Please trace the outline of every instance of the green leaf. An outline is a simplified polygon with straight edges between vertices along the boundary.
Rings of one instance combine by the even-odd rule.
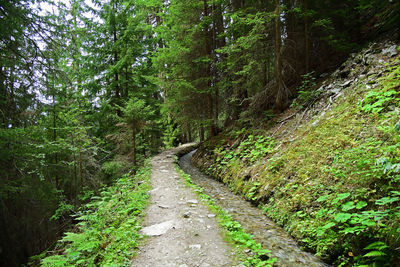
[[[350,234],[357,234],[361,232],[366,228],[362,226],[355,226],[353,227],[348,227],[341,231],[341,233]]]
[[[375,201],[375,204],[380,205],[384,205],[389,204],[395,202],[399,200],[399,197],[386,197],[379,199]]]
[[[325,196],[321,196],[315,201],[319,202],[322,202],[329,198],[330,195],[323,195]]]
[[[325,230],[330,228],[336,225],[334,222],[330,222],[326,224],[322,227],[324,230]]]
[[[370,227],[375,225],[376,223],[376,222],[370,219],[366,218],[367,219],[361,220],[361,223],[362,225]]]
[[[367,206],[367,203],[365,201],[361,201],[356,204],[356,209],[361,209],[366,206]]]
[[[377,241],[377,242],[372,243],[368,245],[368,246],[363,249],[366,250],[372,250],[370,249],[378,250],[382,250],[388,248],[388,247],[385,243],[381,241]]]
[[[386,256],[386,253],[385,253],[381,251],[372,251],[364,255],[364,257],[377,257]]]
[[[341,206],[343,211],[348,211],[356,207],[355,206],[355,205],[353,201],[348,201],[350,202],[347,202]]]
[[[50,256],[42,260],[44,261],[41,262],[41,266],[52,266],[50,267],[56,266],[54,267],[61,266],[67,266],[68,261],[66,257],[63,255],[53,255],[55,256]]]
[[[391,191],[392,194],[398,196],[400,196],[400,192],[398,191]]]
[[[340,213],[336,214],[334,218],[336,221],[344,223],[345,222],[351,218],[352,216],[352,214],[346,213]]]
[[[348,198],[350,195],[350,193],[348,192],[346,193],[342,193],[337,195],[337,196],[332,202],[332,204],[336,204],[337,203],[341,200]]]

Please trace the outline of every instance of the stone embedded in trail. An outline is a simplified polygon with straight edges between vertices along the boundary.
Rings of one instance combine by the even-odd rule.
[[[198,201],[194,199],[186,201],[187,204],[198,204]]]
[[[194,190],[186,186],[184,181],[175,168],[175,157],[170,157],[172,160],[166,160],[168,153],[176,153],[182,150],[179,148],[164,152],[152,159],[152,165],[151,184],[153,188],[160,188],[151,193],[151,203],[148,208],[146,216],[144,219],[145,226],[149,226],[141,231],[142,235],[150,235],[146,243],[131,263],[131,267],[142,266],[161,266],[190,267],[194,266],[203,267],[209,266],[205,263],[213,263],[211,266],[233,266],[237,261],[230,256],[231,247],[223,239],[219,234],[219,227],[215,220],[208,219],[206,224],[210,227],[206,229],[206,225],[196,221],[201,216],[205,216],[210,212],[207,208],[201,201],[197,199]],[[187,211],[189,218],[183,218]],[[197,245],[202,245],[189,248],[189,245]]]
[[[194,245],[189,245],[189,248],[192,249],[201,249],[201,244],[192,244]]]
[[[168,221],[166,221],[161,223],[152,225],[144,228],[141,231],[142,233],[148,236],[157,236],[165,234],[167,232],[174,227],[174,221],[172,220]]]
[[[180,160],[180,165],[183,170],[191,176],[193,183],[204,188],[204,191],[214,199],[218,205],[239,222],[245,228],[249,229],[258,241],[263,243],[265,249],[271,250],[272,257],[277,257],[277,266],[286,266],[290,267],[305,266],[321,267],[326,265],[312,255],[301,251],[300,249],[289,235],[269,221],[263,212],[246,201],[241,197],[236,195],[230,191],[228,187],[213,179],[204,175],[197,169],[190,164],[190,159],[193,153],[183,156]],[[299,258],[307,260],[305,264],[294,262]],[[232,264],[230,265],[213,265],[216,266],[231,266],[242,267],[243,265]],[[204,214],[207,218],[211,212],[208,212]],[[193,220],[193,222],[198,221],[197,215]],[[249,256],[255,255],[248,250]],[[206,225],[207,230],[208,226],[205,221],[202,225]],[[188,250],[194,254],[196,250]],[[260,255],[265,259],[267,259],[266,255]],[[205,241],[201,246],[207,246]]]
[[[158,188],[155,188],[149,191],[149,193],[152,193],[160,189],[160,187],[156,187]]]

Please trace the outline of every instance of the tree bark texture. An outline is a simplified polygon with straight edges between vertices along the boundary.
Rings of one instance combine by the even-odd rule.
[[[284,94],[284,88],[282,74],[282,69],[281,48],[281,27],[280,12],[281,14],[280,5],[280,0],[275,0],[276,7],[275,12],[276,16],[275,27],[275,51],[276,73],[277,88],[276,101],[276,107],[280,112],[283,108]]]
[[[306,13],[305,18],[305,28],[304,32],[305,42],[305,73],[309,73],[310,72],[309,59],[309,48],[310,44],[309,39],[309,19],[307,14],[308,10],[308,0],[304,0],[304,12]]]

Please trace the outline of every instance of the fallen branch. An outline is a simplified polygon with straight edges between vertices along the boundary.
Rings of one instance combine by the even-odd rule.
[[[297,114],[299,112],[295,112],[295,113],[277,122],[279,123],[286,122],[284,121],[288,120]]]
[[[296,128],[299,124],[303,119],[305,115],[309,108],[308,106],[304,111],[299,121],[297,122],[296,126]]]

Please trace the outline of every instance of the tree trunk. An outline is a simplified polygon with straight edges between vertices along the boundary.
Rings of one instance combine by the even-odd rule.
[[[281,48],[281,31],[280,12],[281,14],[280,5],[280,0],[275,0],[276,8],[275,12],[276,16],[275,27],[275,50],[276,72],[277,87],[276,104],[276,108],[280,111],[282,111],[283,107],[284,95],[284,88],[282,74],[282,65],[281,52],[280,54]]]
[[[113,16],[114,16],[113,20],[114,20],[112,27],[113,41],[113,50],[114,48],[113,63],[115,67],[118,61],[118,52],[116,48],[116,44],[118,40],[117,35],[116,22],[115,15],[117,11],[117,1],[115,1],[113,7]],[[120,104],[119,101],[121,95],[120,90],[119,79],[119,75],[116,69],[114,74],[115,88],[115,97],[117,101],[117,104]],[[122,115],[121,111],[118,107],[117,109],[117,115],[121,117]]]
[[[207,88],[208,94],[207,92],[208,113],[210,136],[214,136],[216,131],[215,130],[215,126],[213,120],[214,119],[213,112],[213,96],[211,92],[211,67],[210,63],[206,63],[206,71],[205,71],[207,82]],[[208,57],[212,57],[211,53],[210,34],[209,30],[208,25],[204,25],[205,38],[205,42],[206,54]],[[204,8],[204,17],[208,17],[209,16],[208,9],[208,5],[207,0],[203,0]]]
[[[79,166],[80,180],[80,184],[82,187],[83,183],[83,163],[82,148],[80,143],[79,148]]]
[[[189,126],[187,131],[188,133],[188,142],[192,142],[193,141],[192,138],[191,127]]]
[[[55,95],[53,90],[53,126],[53,141],[56,142],[57,140],[56,120],[56,112]],[[59,185],[60,185],[59,181],[59,177],[57,172],[56,170],[55,176],[56,184],[56,188],[59,189]],[[57,171],[58,161],[58,153],[56,152],[54,156],[54,157],[56,168]],[[54,90],[55,90],[54,86],[53,89]]]
[[[263,89],[265,89],[267,85],[268,81],[268,61],[267,48],[265,42],[264,44],[263,51],[264,61],[262,65],[263,75]]]
[[[125,92],[124,97],[127,99],[129,95],[129,70],[127,66],[125,69]]]
[[[217,67],[216,69],[217,61],[216,50],[218,46],[219,41],[217,37],[218,33],[218,28],[217,21],[216,17],[218,12],[216,7],[215,4],[212,4],[212,15],[213,19],[212,28],[212,56],[213,60],[212,73],[213,80],[214,96],[215,101],[214,102],[215,111],[214,113],[215,117],[214,120],[214,124],[217,128],[218,124],[219,110],[219,103],[218,99],[219,95],[219,91],[217,85],[219,79],[218,78]]]
[[[116,98],[120,98],[120,93],[119,80],[119,76],[117,72],[116,71],[114,75],[115,83],[115,94]],[[113,32],[114,46],[117,41],[117,35],[116,30],[114,27]],[[118,61],[118,55],[117,51],[114,51],[114,65],[116,65]]]
[[[145,138],[144,134],[145,136],[143,129],[140,133],[140,139],[143,144],[145,139]],[[145,158],[146,156],[146,147],[145,145],[141,146],[143,147],[143,154]]]
[[[162,23],[161,18],[158,14],[157,16],[157,10],[156,13],[155,18],[156,22],[156,26],[158,27],[161,26]],[[158,37],[158,47],[159,49],[164,47],[163,40],[162,38]]]
[[[73,154],[74,172],[73,181],[71,181],[71,186],[70,191],[71,197],[72,197],[74,201],[76,201],[76,197],[77,195],[76,191],[77,185],[77,172],[76,155],[75,150],[74,148]],[[72,133],[72,146],[75,147],[74,133]]]
[[[204,130],[203,126],[201,126],[199,131],[200,141],[201,142],[203,142],[205,138],[204,137]]]
[[[304,32],[305,36],[305,69],[306,69],[305,73],[309,73],[310,72],[309,65],[309,45],[310,47],[309,40],[309,20],[307,12],[308,12],[308,0],[304,0],[304,12],[306,13],[305,16],[305,28]]]
[[[132,131],[132,138],[133,150],[132,154],[133,152],[133,163],[135,167],[136,165],[136,131],[134,128]]]

